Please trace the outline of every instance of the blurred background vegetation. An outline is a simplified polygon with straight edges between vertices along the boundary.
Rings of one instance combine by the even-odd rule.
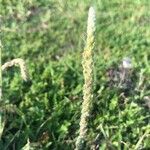
[[[27,65],[31,79],[27,82],[22,81],[18,68],[13,68],[9,69],[3,73],[3,93],[4,105],[7,106],[6,116],[6,123],[0,146],[2,150],[12,149],[19,150],[26,144],[29,138],[31,146],[35,149],[41,149],[70,150],[75,148],[75,141],[78,134],[80,114],[82,99],[82,93],[83,79],[81,62],[83,49],[85,44],[86,34],[86,25],[88,9],[91,5],[95,7],[96,13],[95,61],[95,87],[94,91],[95,97],[94,102],[94,106],[90,120],[89,130],[88,145],[86,149],[146,149],[150,148],[150,111],[148,103],[145,103],[144,98],[149,98],[150,94],[150,49],[150,10],[150,1],[146,0],[96,0],[92,2],[89,0],[80,1],[82,0],[24,0],[20,1],[16,0],[0,0],[0,9],[1,39],[3,47],[2,52],[2,64],[14,58],[23,58]],[[123,99],[121,96],[125,92],[116,87],[111,87],[108,85],[109,79],[107,76],[107,72],[110,68],[119,66],[124,57],[130,57],[133,62],[135,76],[133,81],[135,86],[133,90],[127,87],[128,92]],[[144,80],[141,88],[136,88],[140,81],[140,73]]]

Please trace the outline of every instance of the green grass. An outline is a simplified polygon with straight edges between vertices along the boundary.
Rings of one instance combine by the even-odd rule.
[[[1,38],[3,47],[2,52],[2,64],[14,58],[22,58],[26,61],[30,75],[30,81],[26,82],[22,81],[17,67],[3,72],[3,94],[4,104],[7,108],[5,117],[6,123],[0,144],[0,149],[11,149],[20,150],[29,140],[32,146],[36,149],[44,149],[69,150],[75,148],[75,142],[78,135],[79,123],[82,99],[82,92],[83,80],[81,60],[86,38],[86,25],[88,9],[92,4],[96,9],[96,26],[95,65],[95,85],[94,96],[95,94],[94,106],[90,120],[88,141],[89,139],[88,147],[100,146],[99,150],[112,149],[146,149],[150,148],[150,109],[144,106],[144,97],[150,95],[150,61],[150,30],[149,26],[150,22],[150,2],[146,0],[115,0],[111,1],[107,0],[97,0],[92,3],[88,0],[83,1],[75,0],[70,1],[64,0],[24,0],[20,1],[14,0],[10,1],[0,0],[0,17],[2,21],[1,30]],[[110,67],[119,66],[123,57],[129,57],[132,59],[136,76],[133,81],[136,86],[132,90],[128,88],[129,92],[123,102],[121,95],[123,91],[116,87],[110,88],[108,85],[109,80],[107,76],[107,71]],[[139,76],[142,71],[145,80],[141,88],[136,90],[139,80]]]

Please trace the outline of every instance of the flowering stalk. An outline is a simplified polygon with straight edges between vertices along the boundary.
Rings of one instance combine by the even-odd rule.
[[[85,48],[83,54],[83,59],[82,64],[83,68],[84,82],[85,82],[83,88],[83,100],[81,114],[80,124],[79,135],[76,142],[76,150],[80,150],[83,149],[84,145],[84,144],[86,141],[87,133],[88,119],[90,115],[90,111],[92,106],[93,94],[93,57],[94,41],[95,23],[95,12],[93,7],[92,6],[89,10],[88,16],[87,29],[87,39]]]
[[[24,60],[19,58],[11,60],[12,61],[7,62],[3,65],[1,65],[1,46],[0,49],[0,105],[2,102],[2,71],[6,70],[8,67],[11,67],[15,65],[19,65],[21,71],[21,75],[23,79],[23,80],[27,81],[28,77],[28,75],[26,67]],[[5,124],[4,117],[4,113],[1,109],[0,114],[0,140],[1,138]]]
[[[19,65],[21,73],[21,76],[23,80],[27,81],[28,77],[27,69],[25,63],[23,59],[19,58],[15,59],[14,59],[8,62],[7,62],[3,65],[2,66],[2,71],[6,70],[8,67],[13,67],[11,66]]]
[[[1,40],[0,42],[0,105],[2,102],[2,76],[1,63],[1,57],[2,49]],[[2,132],[3,134],[4,124],[5,124],[3,120],[3,114],[0,110],[0,139],[1,141]]]

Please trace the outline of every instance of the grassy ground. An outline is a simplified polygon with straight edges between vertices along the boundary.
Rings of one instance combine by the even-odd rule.
[[[92,3],[88,0],[83,1],[79,0],[74,0],[70,1],[64,0],[24,0],[20,1],[16,0],[0,0],[0,17],[2,21],[1,30],[1,34],[3,47],[2,54],[2,63],[18,57],[22,58],[26,61],[30,76],[30,81],[24,83],[20,76],[18,68],[13,68],[3,72],[3,94],[4,104],[7,108],[5,117],[6,123],[0,146],[2,150],[12,149],[19,150],[27,143],[28,138],[35,149],[42,149],[69,150],[74,149],[79,127],[80,112],[81,108],[83,79],[81,61],[81,54],[85,45],[86,33],[86,23],[89,6],[93,5],[96,11],[96,27],[95,62],[95,74],[94,105],[90,119],[89,128],[88,145],[86,149],[90,148],[103,150],[108,149],[146,149],[150,148],[150,110],[148,107],[148,101],[150,94],[150,49],[149,51],[150,43],[150,2],[147,0],[115,0],[111,1],[107,0],[97,0]],[[110,85],[111,79],[107,75],[110,68],[115,71],[124,57],[130,57],[133,62],[133,72],[130,77],[131,82],[123,89],[118,86],[117,81],[113,81],[113,85]]]

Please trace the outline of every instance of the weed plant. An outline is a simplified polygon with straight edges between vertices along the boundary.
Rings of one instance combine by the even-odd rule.
[[[84,84],[83,71],[81,63],[83,50],[85,45],[87,12],[91,4],[90,0],[81,1],[77,0],[68,1],[68,0],[61,1],[49,0],[24,0],[20,1],[16,0],[11,1],[1,0],[0,3],[1,36],[1,40],[3,45],[2,64],[16,58],[21,58],[26,61],[30,76],[30,82],[24,82],[20,76],[20,72],[19,68],[14,67],[3,72],[3,101],[5,106],[12,106],[6,111],[5,126],[2,137],[0,141],[0,149],[6,150],[11,149],[19,150],[25,146],[29,145],[35,149],[42,149],[68,150],[75,149],[76,140],[79,134],[79,126],[82,102],[82,88]],[[107,149],[150,149],[150,112],[149,108],[150,90],[150,61],[149,63],[150,54],[149,50],[150,44],[149,12],[150,4],[149,0],[112,0],[96,0],[92,3],[96,12],[96,25],[94,58],[95,60],[95,87],[93,92],[95,96],[88,126],[87,148],[104,150]],[[120,82],[120,75],[116,81],[117,74],[122,75],[122,70],[120,66],[125,57],[130,57],[133,66],[128,78]]]

